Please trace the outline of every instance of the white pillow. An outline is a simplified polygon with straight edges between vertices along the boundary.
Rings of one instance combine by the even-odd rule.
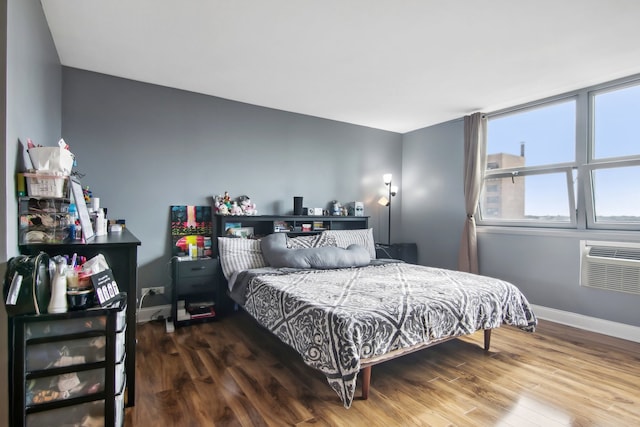
[[[375,244],[373,236],[373,228],[367,229],[345,230],[327,230],[322,233],[335,238],[336,244],[338,247],[345,248],[352,244],[357,244],[366,248],[370,255],[371,259],[376,259],[376,255]]]
[[[267,266],[261,251],[260,240],[252,239],[236,238],[218,237],[218,249],[220,257],[220,261],[224,276],[228,280],[236,272],[242,271],[254,268],[259,268]]]

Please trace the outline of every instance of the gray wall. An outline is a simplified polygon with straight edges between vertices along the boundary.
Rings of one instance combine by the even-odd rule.
[[[69,68],[63,68],[63,134],[77,158],[77,170],[86,175],[82,180],[108,209],[109,218],[126,218],[127,226],[142,242],[139,252],[139,287],[165,286],[170,290],[169,206],[179,204],[211,204],[211,196],[228,191],[233,197],[246,194],[255,202],[261,214],[284,214],[292,212],[292,196],[304,196],[304,206],[325,207],[333,198],[343,202],[360,200],[365,202],[365,215],[371,216],[371,227],[386,240],[386,210],[374,203],[384,188],[382,174],[389,171],[395,175],[394,184],[400,185],[402,138],[400,134],[269,109],[212,97]],[[165,303],[166,297],[158,296],[149,305]],[[399,219],[401,211],[399,203],[393,213]]]
[[[533,229],[480,227],[478,235],[480,273],[504,279],[516,284],[533,304],[578,314],[636,326],[640,326],[640,296],[580,287],[580,240],[640,241],[639,233],[623,232]],[[463,174],[463,120],[456,120],[408,133],[403,136],[403,190],[405,202],[402,207],[402,228],[405,241],[417,241],[420,264],[456,269],[458,248],[464,221]]]
[[[465,218],[463,187],[463,120],[456,120],[404,134],[403,139],[403,161],[402,166],[404,202],[402,208],[402,230],[404,242],[417,242],[419,260],[420,264],[457,270],[457,253]]]
[[[479,238],[480,273],[505,279],[518,285],[532,303],[546,307],[636,326],[640,326],[640,296],[617,292],[594,289],[580,286],[580,240],[640,241],[639,237],[630,233],[591,233],[584,231],[547,233],[508,233],[490,229],[481,231]]]
[[[17,207],[14,178],[16,170],[24,170],[24,148],[17,143],[29,137],[38,143],[49,145],[55,143],[61,135],[61,69],[57,54],[39,1],[10,0],[1,2],[0,19],[5,30],[0,37],[2,46],[2,94],[2,122],[6,144],[2,154],[2,171],[5,193],[0,211],[0,241],[4,242],[0,250],[0,273],[3,278],[7,259],[17,254]],[[0,305],[0,425],[8,425],[8,375],[7,326],[4,305]]]

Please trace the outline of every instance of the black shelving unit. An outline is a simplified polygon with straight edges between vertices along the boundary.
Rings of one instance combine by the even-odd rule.
[[[127,296],[123,295],[107,308],[95,308],[58,314],[22,315],[9,317],[9,342],[13,350],[9,356],[10,378],[10,426],[84,425],[91,419],[107,426],[122,426],[124,422],[125,391],[127,379],[125,361],[127,357],[126,342],[126,318]]]
[[[20,253],[27,255],[36,255],[41,251],[45,252],[51,257],[58,255],[71,255],[75,253],[88,259],[92,258],[99,254],[104,256],[112,271],[115,279],[121,292],[126,293],[128,297],[126,319],[127,324],[126,337],[126,349],[128,356],[126,361],[127,387],[125,402],[126,406],[135,406],[135,355],[136,331],[137,281],[137,248],[142,244],[128,228],[119,233],[109,233],[103,236],[95,236],[87,242],[79,241],[72,241],[61,243],[32,243],[19,245]]]
[[[240,224],[241,227],[252,227],[256,237],[260,237],[277,232],[286,232],[292,236],[312,234],[318,234],[325,230],[345,230],[364,229],[368,228],[368,216],[318,216],[296,215],[270,215],[248,216],[220,215],[215,215],[215,236],[225,236],[228,226],[232,224]],[[216,241],[213,246],[214,250],[214,256],[218,256],[217,243]],[[303,231],[303,224],[310,224],[311,228],[307,231]],[[280,225],[285,225],[286,229],[280,228]]]

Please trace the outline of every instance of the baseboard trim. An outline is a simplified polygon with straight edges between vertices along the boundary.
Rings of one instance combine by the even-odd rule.
[[[136,323],[144,323],[149,321],[158,319],[160,317],[166,318],[170,317],[171,313],[171,305],[168,304],[164,305],[152,306],[141,308],[137,313],[137,318]]]
[[[532,304],[534,312],[538,318],[593,332],[607,335],[636,342],[640,342],[640,327],[630,325],[606,320],[574,313]],[[171,316],[171,305],[167,305],[151,306],[140,309],[137,314],[137,323],[143,323],[157,319],[161,316],[166,319]]]
[[[569,312],[532,304],[533,311],[538,318],[551,321],[589,331],[603,334],[635,342],[640,342],[640,327],[630,325],[606,320]]]

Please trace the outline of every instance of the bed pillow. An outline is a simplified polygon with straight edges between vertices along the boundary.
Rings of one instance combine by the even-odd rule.
[[[320,234],[304,236],[292,237],[287,237],[287,247],[291,249],[297,249],[318,247],[329,246],[337,246],[337,244],[334,236],[324,234],[320,232]]]
[[[287,247],[287,236],[281,233],[274,233],[261,239],[262,252],[265,259],[271,267],[279,268],[283,267],[300,268],[314,268],[319,269],[342,268],[361,266],[368,265],[370,261],[369,253],[364,247],[357,245],[351,245],[347,248],[341,248],[334,246],[327,246],[311,248],[291,249]]]
[[[368,229],[344,230],[326,230],[321,234],[335,238],[336,243],[338,247],[345,248],[352,244],[357,244],[367,249],[371,259],[376,259],[376,253],[372,227]]]
[[[236,272],[242,271],[254,268],[259,268],[268,266],[263,256],[261,248],[260,240],[239,238],[218,237],[218,249],[220,257],[220,261],[224,276],[227,280]]]

